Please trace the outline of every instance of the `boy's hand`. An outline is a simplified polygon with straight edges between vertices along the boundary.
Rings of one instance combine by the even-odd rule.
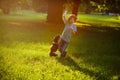
[[[77,32],[77,30],[75,26],[70,26],[70,30],[71,29],[73,34],[76,34]]]
[[[71,11],[72,5],[71,4],[67,4],[65,8],[65,10],[69,11],[70,9]]]

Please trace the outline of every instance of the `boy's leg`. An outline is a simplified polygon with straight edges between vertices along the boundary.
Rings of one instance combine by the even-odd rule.
[[[58,49],[60,52],[61,54],[63,50],[62,51],[63,44],[64,46],[64,42],[61,38],[58,48]]]
[[[65,57],[67,52],[66,53],[66,49],[68,45],[68,43],[64,43],[63,49],[62,50],[61,57]]]
[[[59,50],[61,54],[61,57],[65,57],[66,55],[66,51],[65,51],[68,45],[68,43],[62,39],[61,38],[59,46]]]

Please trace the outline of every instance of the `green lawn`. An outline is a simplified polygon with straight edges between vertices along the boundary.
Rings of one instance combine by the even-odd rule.
[[[84,27],[84,24],[90,24],[92,25],[100,27],[99,26],[103,27],[101,26],[105,27],[103,26],[114,27],[119,27],[120,25],[120,16],[110,16],[98,14],[78,14],[78,20],[76,21],[83,23],[83,24],[77,23],[79,24],[76,25],[81,26],[83,25]],[[16,11],[10,12],[10,15],[5,15],[2,13],[0,13],[0,19],[3,20],[8,20],[17,21],[15,20],[21,21],[19,20],[24,21],[24,20],[31,21],[39,21],[37,20],[42,21],[46,21],[47,15],[46,13],[37,13],[33,11],[30,10],[26,11],[27,10],[19,11],[20,10]],[[69,17],[69,14],[68,15]]]
[[[63,29],[63,26],[61,25],[48,24],[44,22],[45,20],[45,13],[44,15],[36,14],[34,13],[35,16],[23,15],[15,15],[17,16],[11,15],[6,15],[2,16],[0,15],[0,66],[0,79],[3,80],[118,80],[119,77],[120,79],[120,56],[119,52],[120,48],[120,40],[119,36],[120,32],[120,28],[117,26],[118,27],[98,26],[96,27],[95,25],[91,26],[86,26],[82,25],[81,27],[78,27],[78,32],[72,39],[67,50],[67,56],[64,60],[59,57],[55,58],[53,57],[49,57],[50,46],[52,42],[54,36],[61,33]],[[82,16],[84,17],[91,16],[91,15]]]
[[[120,25],[120,20],[119,16],[110,16],[98,14],[90,14],[92,15],[86,14],[80,14],[79,13],[78,20],[82,22],[91,24],[95,26],[102,26],[115,27],[117,26],[118,28]]]

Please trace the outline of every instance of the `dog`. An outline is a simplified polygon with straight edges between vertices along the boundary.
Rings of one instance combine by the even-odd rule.
[[[58,48],[59,42],[58,44],[60,37],[60,35],[56,35],[58,36],[55,36],[52,44],[50,48],[50,52],[49,55],[52,56],[58,56],[58,54],[56,52]]]

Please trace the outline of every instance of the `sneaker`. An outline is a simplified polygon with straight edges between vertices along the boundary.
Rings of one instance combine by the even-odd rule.
[[[66,56],[67,52],[66,51],[60,55],[62,56],[60,57],[64,58]]]
[[[51,53],[50,52],[50,56],[55,56],[55,57],[59,55],[55,52]]]

